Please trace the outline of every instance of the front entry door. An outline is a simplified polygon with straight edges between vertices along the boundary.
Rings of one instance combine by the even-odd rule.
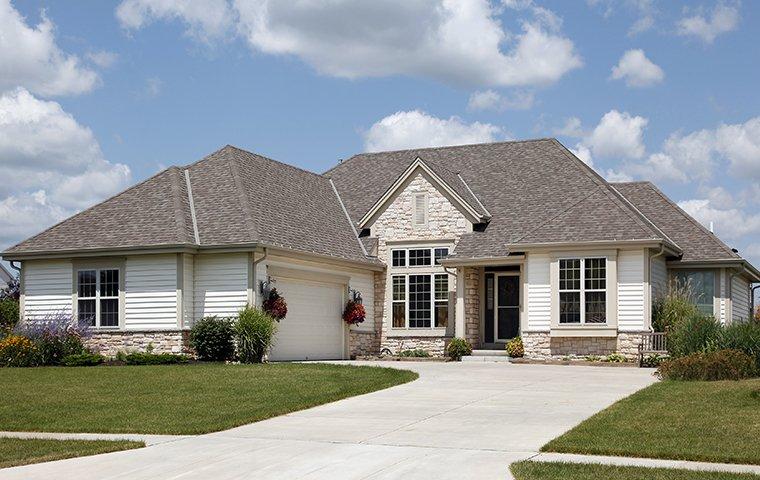
[[[497,289],[496,287],[496,311],[494,317],[494,326],[495,336],[497,341],[504,341],[519,336],[520,302],[520,278],[518,274],[500,274],[496,276]]]

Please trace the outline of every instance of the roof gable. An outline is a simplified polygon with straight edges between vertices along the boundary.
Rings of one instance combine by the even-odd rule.
[[[422,174],[431,185],[442,194],[473,223],[477,223],[487,220],[490,216],[482,205],[478,202],[474,205],[470,203],[474,199],[474,194],[469,193],[470,201],[466,200],[450,182],[454,181],[460,184],[460,188],[467,186],[461,178],[440,167],[435,172],[421,157],[416,157],[399,177],[392,183],[381,197],[375,202],[358,222],[359,228],[365,228],[381,214],[418,174]],[[449,182],[445,181],[441,176],[442,171],[448,176]]]

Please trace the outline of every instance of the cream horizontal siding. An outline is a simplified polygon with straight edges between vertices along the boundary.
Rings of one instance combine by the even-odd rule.
[[[194,269],[194,316],[195,320],[208,316],[216,316],[229,317],[236,316],[241,308],[247,303],[248,253],[235,253],[233,254],[208,254],[195,256]]]
[[[72,283],[73,273],[71,261],[65,260],[49,261],[35,260],[22,262],[22,268],[24,280],[24,291],[25,295],[23,317],[28,321],[62,313],[68,315],[72,314]]]
[[[189,254],[183,254],[183,305],[184,327],[192,327],[194,320],[194,256]]]
[[[530,253],[527,258],[527,297],[528,329],[532,331],[549,331],[551,323],[551,295],[550,266],[551,260],[549,254],[534,254]]]
[[[618,328],[622,331],[642,331],[645,327],[644,323],[645,311],[644,298],[645,282],[644,273],[645,251],[640,249],[635,251],[620,251],[617,258],[618,282]]]
[[[131,330],[168,329],[177,328],[177,258],[174,253],[164,255],[144,255],[127,257],[126,263],[125,288],[125,314],[124,329]]]
[[[750,298],[749,283],[746,278],[739,276],[734,276],[731,283],[732,317],[732,321],[736,322],[741,321],[747,321],[750,317]]]
[[[655,300],[666,295],[668,290],[668,279],[666,261],[664,255],[659,256],[651,259],[650,266],[650,276],[652,292],[652,299]]]

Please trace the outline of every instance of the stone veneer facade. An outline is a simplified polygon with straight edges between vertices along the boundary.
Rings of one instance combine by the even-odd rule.
[[[350,358],[354,358],[364,356],[375,356],[380,354],[380,345],[383,323],[383,316],[385,297],[385,271],[381,272],[374,272],[373,282],[374,286],[374,328],[372,331],[353,329],[349,331],[349,352]]]
[[[614,353],[618,353],[630,360],[638,359],[638,346],[641,341],[641,332],[619,332],[617,337],[550,337],[549,332],[523,332],[522,337],[526,358],[541,359],[558,359],[566,357],[604,356]]]
[[[377,254],[379,259],[387,265],[389,253],[388,243],[402,241],[411,242],[415,241],[426,242],[439,240],[443,243],[457,243],[462,234],[472,232],[472,225],[462,213],[421,174],[418,174],[378,217],[371,226],[371,234],[378,238]],[[443,355],[448,338],[444,336],[418,336],[410,335],[400,336],[388,335],[392,321],[386,302],[386,291],[388,283],[388,268],[381,276],[375,275],[375,281],[376,315],[376,325],[380,326],[380,347],[389,349],[393,353],[409,349],[423,349],[436,356]],[[420,193],[427,194],[428,215],[426,226],[417,226],[413,225],[414,196]],[[454,315],[450,315],[450,326],[449,330],[453,332]],[[451,289],[455,288],[455,283],[452,278]],[[449,310],[454,311],[455,306],[451,304]],[[378,309],[378,303],[383,307]]]
[[[480,347],[480,326],[481,322],[480,305],[480,269],[475,267],[464,267],[463,272],[465,283],[464,287],[465,291],[464,305],[465,315],[465,339],[475,348]]]
[[[175,330],[167,330],[131,331],[95,332],[84,342],[87,347],[109,357],[114,357],[119,351],[132,352],[138,351],[145,352],[151,345],[154,353],[190,353],[189,345],[189,331]]]

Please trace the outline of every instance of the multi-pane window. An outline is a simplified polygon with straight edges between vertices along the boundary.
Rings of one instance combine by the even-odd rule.
[[[714,315],[715,277],[715,272],[712,270],[691,270],[689,271],[676,271],[674,275],[678,286],[682,289],[686,289],[693,302],[701,312],[707,315]]]
[[[559,324],[601,324],[606,323],[606,258],[572,258],[572,259],[559,259]]]
[[[443,247],[439,248],[435,248],[434,251],[434,260],[436,265],[439,265],[441,260],[449,254],[449,248],[447,247]]]
[[[79,320],[95,327],[118,327],[119,323],[119,269],[90,269],[88,270],[78,270],[77,275],[77,312]]]
[[[406,267],[406,250],[392,250],[392,267]]]
[[[406,324],[406,275],[394,275],[392,278],[392,320],[394,328],[405,328]]]
[[[430,266],[432,257],[430,248],[424,248],[422,249],[412,249],[408,250],[409,265],[410,267],[421,266]]]
[[[449,321],[449,279],[439,261],[449,254],[449,247],[411,247],[413,248],[391,249],[391,307],[393,328],[412,328],[416,329],[447,328]]]

